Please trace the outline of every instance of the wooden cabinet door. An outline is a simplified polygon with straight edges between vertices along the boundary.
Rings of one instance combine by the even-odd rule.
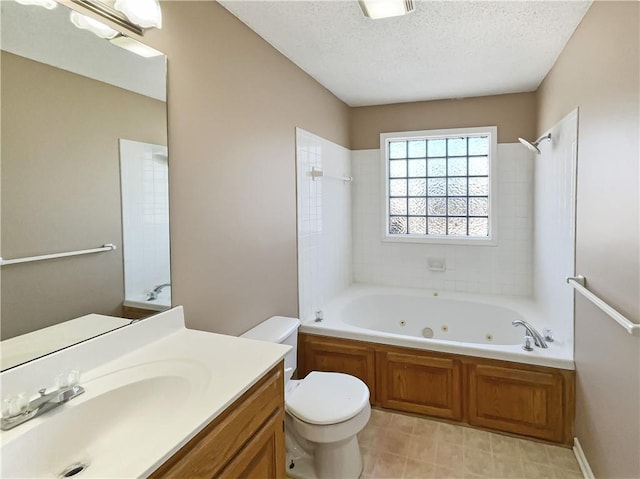
[[[285,479],[285,450],[284,427],[284,413],[281,412],[271,418],[241,450],[216,478],[223,479]]]
[[[478,364],[469,366],[468,373],[469,399],[468,410],[468,420],[470,424],[557,442],[564,442],[563,433],[564,414],[571,416],[569,411],[564,411],[563,375],[547,371],[518,370],[511,368]]]
[[[241,477],[252,477],[277,478],[284,477],[285,456],[284,447],[284,385],[283,362],[281,362],[230,406],[153,473],[149,479],[208,479],[217,477],[241,454],[250,454],[257,472],[268,465],[271,457],[278,456],[273,461],[276,467],[282,465],[281,476],[268,474],[264,476],[250,475]],[[244,453],[249,444],[255,445],[248,453]],[[261,433],[260,439],[255,438]]]
[[[299,377],[305,377],[310,371],[340,372],[357,377],[363,381],[369,388],[372,403],[376,404],[375,359],[375,354],[373,348],[359,344],[353,341],[334,338],[326,338],[302,334],[299,343],[301,347],[299,366]]]
[[[378,391],[378,398],[382,406],[393,409],[458,420],[462,418],[461,374],[461,365],[459,360],[435,356],[419,351],[408,353],[397,351],[383,351],[377,351]]]

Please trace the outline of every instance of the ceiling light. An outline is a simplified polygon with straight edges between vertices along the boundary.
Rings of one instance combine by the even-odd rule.
[[[24,5],[38,5],[50,10],[55,8],[57,6],[57,2],[54,0],[16,0],[17,3]]]
[[[74,11],[71,11],[70,18],[71,22],[78,28],[90,31],[101,38],[107,39],[111,39],[119,35],[119,32],[99,21]]]
[[[415,7],[413,0],[358,0],[364,15],[372,19],[376,19],[399,16],[407,14],[413,11]]]
[[[113,7],[125,14],[129,20],[143,28],[149,28],[153,27],[160,28],[162,27],[162,15],[159,3],[157,0],[116,0]]]
[[[115,45],[138,55],[147,58],[160,56],[165,54],[148,46],[136,40],[129,37],[123,36],[118,36],[118,37],[111,39],[110,42]]]

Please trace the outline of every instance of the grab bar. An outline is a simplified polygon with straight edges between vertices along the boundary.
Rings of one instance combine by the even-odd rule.
[[[586,278],[581,275],[574,277],[567,277],[566,279],[567,283],[606,313],[626,330],[630,334],[636,336],[640,336],[640,324],[634,323],[627,318],[586,288]]]
[[[88,254],[115,250],[117,247],[113,244],[105,244],[102,246],[97,248],[74,251],[27,257],[12,259],[4,259],[0,258],[0,266],[4,266],[14,264],[37,261],[45,260],[64,257]]]
[[[324,177],[324,178],[340,180],[346,182],[352,182],[353,178],[350,176],[337,176],[325,175],[322,169],[316,168],[317,167],[312,167],[310,174],[311,177],[314,182],[317,178]]]

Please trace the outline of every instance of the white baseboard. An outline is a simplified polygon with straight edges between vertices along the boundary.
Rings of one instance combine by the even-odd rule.
[[[574,444],[573,451],[579,465],[582,473],[585,479],[595,479],[593,472],[590,467],[580,443],[577,437],[574,437]]]

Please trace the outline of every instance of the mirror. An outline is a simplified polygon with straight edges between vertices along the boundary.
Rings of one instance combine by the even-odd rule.
[[[166,57],[143,58],[70,23],[70,10],[62,5],[52,9],[2,0],[1,11],[1,231],[1,367],[5,369],[130,323],[132,318],[136,319],[170,307],[167,126],[166,119]],[[12,263],[8,260],[98,249],[98,251],[49,259]]]

